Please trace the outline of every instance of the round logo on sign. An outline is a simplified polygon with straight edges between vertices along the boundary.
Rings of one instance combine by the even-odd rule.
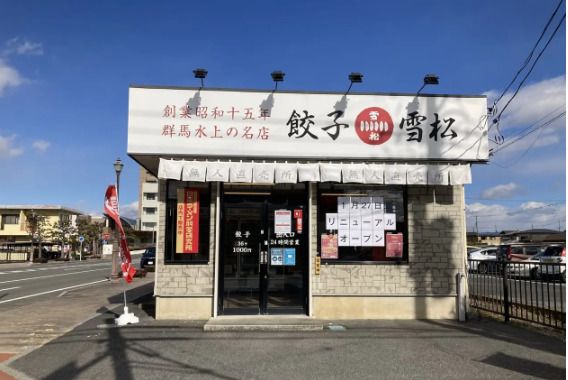
[[[379,145],[384,143],[390,139],[394,129],[394,125],[391,117],[389,113],[380,107],[370,107],[360,112],[355,121],[355,129],[358,136],[364,143],[371,145]]]

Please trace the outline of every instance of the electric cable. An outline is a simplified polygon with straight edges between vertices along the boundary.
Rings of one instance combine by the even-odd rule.
[[[509,89],[517,79],[523,70],[526,68],[538,46],[545,34],[558,11],[564,0],[560,0],[541,33],[537,41],[531,50],[529,54],[522,65],[513,78],[498,98],[498,99],[494,101],[494,107],[503,97]]]
[[[501,110],[496,118],[497,122],[498,123],[502,115],[508,107],[513,100],[517,95],[521,88],[532,72],[534,68],[546,50],[558,31],[560,27],[563,23],[566,16],[565,12],[562,18],[549,38],[547,42],[533,62],[530,68],[521,81],[517,87],[514,93]]]

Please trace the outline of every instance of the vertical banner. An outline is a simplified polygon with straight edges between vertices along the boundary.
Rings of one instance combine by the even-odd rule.
[[[197,189],[187,188],[177,189],[177,196],[178,202],[177,206],[176,249],[176,253],[193,254],[197,254],[199,251],[199,192]]]
[[[294,213],[293,214],[296,221],[296,230],[298,234],[301,234],[303,231],[303,210],[301,209],[294,209]]]
[[[388,233],[386,235],[386,258],[402,258],[403,254],[403,234],[401,233],[396,234]]]
[[[104,213],[113,220],[120,235],[120,248],[122,264],[121,265],[122,276],[127,283],[131,283],[136,272],[136,270],[132,264],[131,256],[127,241],[127,238],[123,227],[121,221],[119,213],[118,194],[115,185],[109,185],[106,191],[103,206]]]

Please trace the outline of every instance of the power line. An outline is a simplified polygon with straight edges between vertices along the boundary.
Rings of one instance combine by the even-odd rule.
[[[560,110],[564,110],[566,106],[565,102],[564,104],[561,105],[555,108],[548,113],[541,117],[522,130],[515,134],[510,136],[506,136],[509,138],[513,138],[521,134],[527,130],[528,130],[542,121],[551,115]],[[501,144],[498,142],[490,139],[490,141],[491,141],[497,144]]]
[[[508,164],[500,164],[494,160],[491,162],[501,168],[509,168],[521,162],[521,161],[528,153],[533,147],[539,139],[541,135],[544,130],[543,127],[547,125],[544,125],[543,126],[536,129],[541,129],[535,138],[525,150],[522,154]],[[504,149],[509,146],[519,141],[524,137],[528,136],[528,134],[533,133],[531,132],[526,135],[521,137],[504,147],[502,148]],[[550,125],[555,119],[553,119],[548,125]]]
[[[525,129],[512,140],[505,144],[498,147],[490,153],[495,154],[504,149],[516,143],[525,137],[535,132],[540,129],[550,125],[555,121],[560,118],[566,115],[566,111],[564,111],[559,114],[552,117],[552,118],[528,131],[529,127]]]
[[[529,54],[520,68],[517,72],[514,77],[502,93],[498,98],[498,99],[493,102],[495,106],[503,97],[509,89],[517,79],[522,71],[524,70],[530,61],[537,47],[548,29],[548,28],[563,2],[563,0],[560,0],[557,6],[552,14],[549,19],[541,33],[537,41],[531,50]]]
[[[549,38],[547,42],[533,62],[529,70],[520,82],[512,96],[501,110],[499,114],[496,118],[497,122],[498,123],[503,113],[508,107],[512,101],[517,95],[523,85],[532,72],[534,68],[540,59],[542,55],[549,45],[552,40],[555,36],[565,19],[566,15],[565,13],[562,18]]]

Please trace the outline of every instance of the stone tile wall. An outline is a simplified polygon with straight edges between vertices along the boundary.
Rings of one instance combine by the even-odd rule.
[[[215,256],[214,252],[215,242],[215,211],[216,191],[217,183],[213,183],[211,187],[210,208],[210,219],[209,260],[209,264],[188,264],[184,265],[176,264],[165,264],[164,259],[165,241],[166,201],[166,182],[160,179],[159,184],[158,205],[159,223],[156,258],[157,263],[156,272],[156,296],[167,297],[201,297],[206,296],[213,297]],[[180,182],[176,183],[172,182],[170,186],[186,187],[186,183]]]

